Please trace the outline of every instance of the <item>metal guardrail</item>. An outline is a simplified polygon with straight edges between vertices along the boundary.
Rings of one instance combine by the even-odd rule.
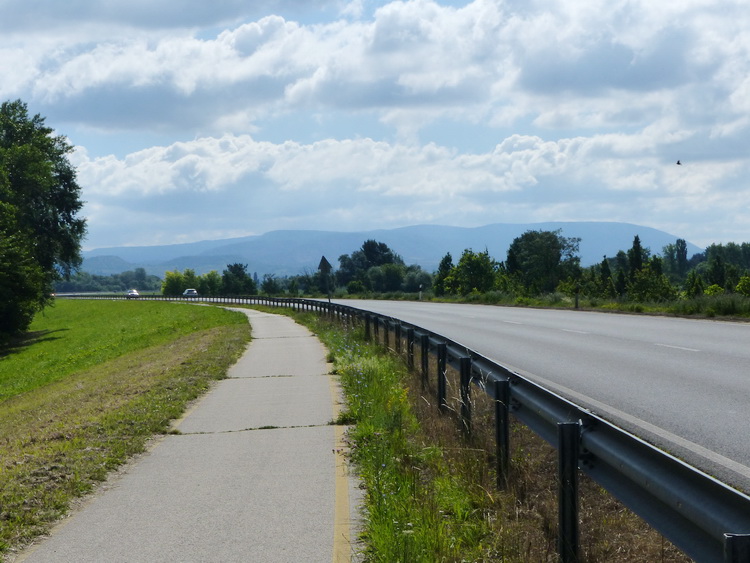
[[[507,474],[509,456],[508,415],[512,414],[556,448],[559,454],[559,551],[561,562],[576,561],[578,557],[578,516],[577,475],[579,470],[588,475],[696,561],[710,563],[750,563],[750,497],[740,492],[522,376],[462,345],[424,328],[387,316],[344,305],[308,299],[284,299],[252,296],[248,297],[197,298],[203,302],[229,304],[255,304],[315,311],[352,322],[364,322],[366,337],[380,339],[381,326],[383,344],[389,347],[392,332],[396,351],[401,353],[404,339],[406,343],[406,354],[410,367],[415,367],[415,347],[421,348],[420,360],[423,377],[427,377],[429,354],[437,355],[438,406],[445,407],[445,371],[449,365],[461,373],[461,408],[459,416],[467,433],[471,431],[470,388],[478,387],[495,400],[498,482],[501,486]],[[121,296],[71,296],[67,298],[125,299]],[[186,299],[144,295],[144,299],[182,301]]]

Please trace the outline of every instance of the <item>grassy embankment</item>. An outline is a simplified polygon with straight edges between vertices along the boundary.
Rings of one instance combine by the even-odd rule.
[[[363,332],[334,326],[308,313],[298,318],[312,329],[327,346],[346,395],[347,405],[340,422],[354,425],[349,435],[353,458],[366,488],[364,536],[367,560],[381,562],[490,561],[522,562],[537,561],[557,561],[556,546],[557,511],[556,452],[519,423],[513,426],[512,438],[514,446],[509,488],[499,491],[494,468],[493,403],[486,397],[474,396],[474,433],[469,441],[461,434],[455,415],[440,415],[436,408],[434,380],[424,389],[419,376],[408,371],[403,360],[384,351],[381,347],[364,342]],[[686,557],[589,479],[582,478],[581,521],[582,562],[690,561]],[[449,374],[449,396],[457,395],[457,373]],[[460,409],[457,398],[451,398],[452,413]],[[430,365],[431,374],[436,374],[436,365]]]
[[[251,333],[245,316],[217,308],[155,302],[59,301],[35,320],[27,336],[0,351],[0,557],[46,531],[51,523],[67,511],[74,499],[91,490],[95,483],[136,453],[142,452],[153,435],[168,431],[170,421],[182,413],[187,403],[205,391],[213,380],[221,378],[244,349]]]

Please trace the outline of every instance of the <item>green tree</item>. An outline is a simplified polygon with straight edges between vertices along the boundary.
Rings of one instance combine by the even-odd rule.
[[[68,274],[81,264],[80,244],[85,232],[85,220],[76,216],[84,204],[80,199],[80,188],[76,182],[76,173],[67,156],[73,149],[64,136],[53,136],[54,130],[44,125],[46,120],[39,115],[29,116],[27,107],[21,100],[13,102],[4,102],[0,108],[0,167],[5,170],[9,184],[9,202],[19,210],[19,227],[29,233],[35,243],[34,257],[50,280],[55,279],[57,270]]]
[[[267,295],[272,296],[280,294],[282,290],[279,282],[274,275],[270,274],[265,274],[261,286],[261,291]]]
[[[357,280],[351,280],[347,285],[347,291],[350,295],[361,294],[366,291],[364,285],[361,281]]]
[[[507,254],[506,266],[508,273],[517,277],[529,293],[548,293],[554,291],[560,281],[567,279],[576,279],[580,277],[580,259],[577,255],[580,238],[564,238],[559,231],[535,231],[531,230],[514,239],[509,248]]]
[[[670,282],[666,275],[661,272],[661,261],[655,256],[645,265],[635,272],[635,276],[628,285],[628,296],[630,300],[641,302],[660,302],[674,300],[677,295],[677,290]]]
[[[664,266],[664,273],[668,275],[674,282],[680,282],[684,281],[688,271],[689,265],[687,254],[687,242],[683,239],[677,239],[675,244],[669,244],[663,247],[662,251]]]
[[[389,263],[378,266],[372,267],[367,271],[366,278],[367,285],[375,292],[395,292],[401,290],[405,277],[405,267],[400,264]]]
[[[691,270],[688,274],[686,278],[685,287],[685,292],[688,297],[693,298],[702,295],[704,292],[704,283],[703,279],[695,270]]]
[[[209,296],[219,296],[222,292],[222,277],[214,270],[213,270],[201,276],[200,275],[197,289],[200,295]]]
[[[426,291],[430,289],[432,285],[432,276],[427,272],[423,270],[417,264],[406,268],[402,286],[402,289],[407,292],[414,293],[421,291]]]
[[[746,296],[750,296],[750,276],[746,275],[740,278],[735,288],[736,293]]]
[[[404,265],[403,259],[384,243],[370,239],[364,242],[360,251],[364,257],[368,267],[377,266],[381,266],[387,264],[391,264]]]
[[[617,293],[615,282],[612,276],[609,260],[605,256],[601,262],[598,282],[597,286],[599,296],[606,298],[612,298],[616,297]]]
[[[165,272],[165,277],[162,286],[162,294],[166,296],[179,296],[187,287],[182,273],[176,270],[174,271],[169,271]]]
[[[684,239],[677,239],[676,244],[676,258],[677,274],[680,279],[684,279],[687,273],[688,269],[687,244]]]
[[[708,267],[706,271],[706,278],[709,285],[716,285],[725,288],[726,286],[726,270],[724,260],[720,254],[716,254],[708,261]]]
[[[382,292],[387,291],[386,286],[385,272],[382,267],[371,267],[366,274],[366,285],[375,292]]]
[[[188,288],[195,289],[199,288],[200,282],[199,278],[194,269],[187,268],[183,272],[183,285],[184,283],[183,291]]]
[[[339,269],[336,273],[336,281],[339,286],[346,286],[351,280],[358,280],[369,285],[369,277],[378,278],[378,274],[369,275],[370,268],[393,264],[404,267],[404,260],[384,243],[369,239],[363,243],[362,247],[350,255],[340,255],[339,260]]]
[[[44,289],[44,274],[39,265],[33,257],[28,238],[22,236],[18,231],[14,208],[9,204],[0,202],[0,340],[13,333],[27,329],[35,313],[39,311],[45,302]]]
[[[452,255],[448,253],[442,258],[435,275],[433,284],[435,295],[441,296],[447,293],[446,280],[450,274],[453,267]]]
[[[80,188],[76,182],[76,172],[66,156],[73,150],[64,137],[53,135],[54,131],[45,125],[45,119],[38,115],[29,116],[27,107],[21,100],[5,102],[0,106],[0,202],[3,206],[2,229],[13,234],[13,240],[6,239],[2,249],[5,255],[1,260],[7,261],[14,256],[24,261],[18,272],[7,274],[15,280],[6,279],[5,290],[14,292],[10,299],[16,299],[26,313],[12,318],[16,319],[15,324],[7,320],[3,323],[7,331],[13,332],[26,329],[34,313],[42,309],[51,299],[52,283],[62,276],[69,276],[81,263],[80,244],[85,232],[85,220],[77,216],[83,205],[80,199]]]
[[[464,295],[474,292],[485,293],[494,288],[499,265],[494,259],[490,257],[488,251],[477,253],[470,249],[466,249],[446,281],[452,291]]]
[[[639,236],[635,235],[631,249],[627,253],[629,269],[629,279],[632,281],[635,277],[636,273],[641,270],[648,259],[650,252],[642,247]]]
[[[247,265],[238,263],[229,264],[222,274],[222,292],[226,295],[230,296],[245,295],[253,295],[257,294],[257,286],[254,278],[249,275],[247,271]]]

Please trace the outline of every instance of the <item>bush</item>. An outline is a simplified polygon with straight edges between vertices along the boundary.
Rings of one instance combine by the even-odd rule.
[[[750,276],[742,276],[739,281],[735,289],[736,292],[744,296],[750,296]]]
[[[724,289],[720,286],[716,284],[711,285],[705,289],[704,294],[708,296],[712,296],[719,295],[724,293]]]
[[[366,289],[363,283],[359,280],[353,280],[348,283],[346,287],[348,294],[352,295],[365,293]]]

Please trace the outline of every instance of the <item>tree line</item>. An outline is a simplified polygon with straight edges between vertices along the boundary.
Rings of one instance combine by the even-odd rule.
[[[97,284],[104,291],[120,291],[132,286],[140,289],[160,289],[164,295],[181,295],[186,288],[195,288],[203,296],[264,294],[275,296],[325,295],[332,293],[339,297],[373,294],[398,296],[418,293],[439,298],[464,298],[492,294],[520,300],[553,295],[625,302],[663,302],[729,293],[750,295],[750,243],[713,244],[702,253],[688,257],[686,240],[679,239],[663,248],[660,254],[652,254],[650,249],[642,246],[639,236],[635,236],[631,247],[588,267],[581,267],[578,254],[580,239],[561,236],[561,231],[538,231],[530,230],[515,238],[509,247],[504,261],[497,260],[486,251],[464,250],[456,262],[449,252],[444,256],[435,272],[427,272],[417,265],[407,265],[401,256],[382,242],[367,240],[354,252],[338,257],[339,268],[327,275],[319,271],[292,276],[278,277],[266,273],[261,281],[256,274],[250,275],[245,264],[231,264],[220,274],[214,271],[199,276],[191,269],[167,272],[162,282],[155,276],[146,276],[142,269],[105,278],[78,272],[71,282],[60,281],[57,285],[59,291],[72,287],[74,291],[95,291]]]
[[[147,274],[145,268],[136,268],[135,270],[109,275],[97,275],[82,271],[77,271],[67,279],[57,280],[54,285],[55,293],[91,292],[114,293],[122,292],[136,288],[140,291],[149,292],[160,292],[162,288],[162,279],[157,276]]]
[[[466,249],[455,266],[449,253],[444,257],[434,277],[435,295],[465,295],[496,292],[521,298],[531,298],[554,293],[575,297],[643,303],[660,303],[715,295],[734,294],[750,296],[750,243],[711,244],[704,252],[688,257],[686,240],[679,239],[663,248],[661,254],[652,254],[650,249],[642,246],[639,235],[635,235],[631,247],[611,257],[603,256],[601,263],[582,268],[578,254],[580,239],[563,237],[559,231],[528,231],[512,241],[505,262],[496,261],[485,251],[479,253]]]
[[[201,296],[248,296],[257,294],[257,280],[247,272],[247,265],[237,263],[229,264],[221,274],[213,270],[203,275],[197,275],[193,269],[187,269],[182,272],[176,270],[166,272],[162,285],[162,294],[166,296],[180,296],[187,289],[196,289]]]

